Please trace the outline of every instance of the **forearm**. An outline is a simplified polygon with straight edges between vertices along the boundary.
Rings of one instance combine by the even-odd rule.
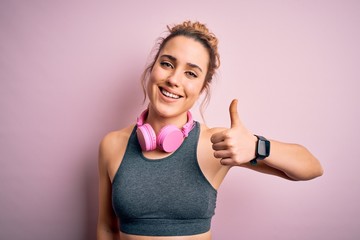
[[[265,164],[266,164],[283,172],[289,177],[294,180],[309,180],[317,177],[323,175],[323,170],[321,165],[317,159],[304,147],[300,145],[296,144],[282,143],[271,139],[271,148],[269,157],[263,160]]]

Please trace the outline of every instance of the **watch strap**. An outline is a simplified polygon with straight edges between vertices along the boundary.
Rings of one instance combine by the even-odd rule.
[[[270,141],[268,141],[265,137],[257,135],[253,135],[256,136],[258,140],[257,139],[255,153],[255,158],[250,161],[251,166],[252,165],[256,165],[257,164],[257,160],[262,160],[267,157],[269,156],[270,152]],[[259,143],[261,140],[263,145],[260,147],[263,149],[259,149]],[[260,155],[260,151],[262,152]]]

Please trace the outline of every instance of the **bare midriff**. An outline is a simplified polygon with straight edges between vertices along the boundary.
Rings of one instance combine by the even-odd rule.
[[[120,232],[120,240],[211,240],[211,233],[209,230],[208,232],[200,234],[187,236],[144,236],[127,234]]]

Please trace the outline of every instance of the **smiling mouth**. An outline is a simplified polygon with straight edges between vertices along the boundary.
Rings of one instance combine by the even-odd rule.
[[[160,90],[163,95],[170,98],[174,99],[178,99],[182,97],[183,96],[177,95],[167,91],[164,89],[160,87]]]

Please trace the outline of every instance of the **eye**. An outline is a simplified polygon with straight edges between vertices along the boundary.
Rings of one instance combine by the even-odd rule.
[[[166,61],[162,61],[161,63],[160,61],[160,65],[164,67],[165,68],[174,68],[174,67],[171,63]]]
[[[198,77],[197,74],[191,71],[187,71],[189,72],[186,72],[186,76],[187,75],[192,78],[197,78]]]

